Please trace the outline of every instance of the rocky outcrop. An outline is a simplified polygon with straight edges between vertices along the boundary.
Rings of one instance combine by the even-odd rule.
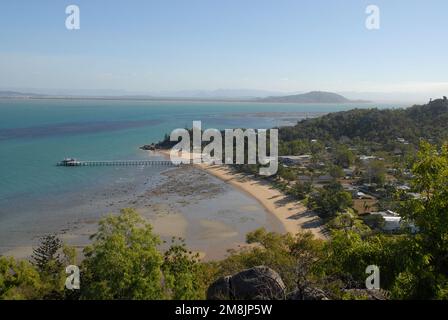
[[[147,150],[154,151],[156,150],[156,146],[154,143],[149,145],[144,145],[139,148],[142,150]]]
[[[324,291],[320,289],[309,286],[304,286],[304,287],[296,289],[296,290],[289,294],[288,293],[287,299],[290,300],[329,300],[329,299]]]
[[[314,286],[310,283],[306,282],[298,286],[295,290],[286,295],[286,286],[278,273],[266,266],[258,266],[244,270],[234,275],[222,277],[217,280],[208,288],[207,295],[207,300],[281,300],[285,299],[290,300],[328,300],[335,298],[325,291]],[[345,299],[364,300],[387,300],[388,296],[387,292],[383,290],[372,290],[356,288],[346,289],[341,289],[340,293],[342,293]],[[338,299],[342,298],[338,296]]]
[[[387,300],[388,298],[388,294],[384,290],[380,290],[358,289],[345,289],[344,292],[345,294],[350,296],[350,298],[360,300]]]
[[[285,294],[286,287],[278,273],[271,269],[265,266],[258,266],[240,272],[232,276],[221,277],[210,286],[207,292],[207,299],[212,300],[226,299],[245,300],[274,300],[285,299],[286,293]]]

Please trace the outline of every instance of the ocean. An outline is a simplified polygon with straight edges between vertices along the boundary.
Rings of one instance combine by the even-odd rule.
[[[121,204],[111,205],[110,198],[119,198],[121,188],[136,195],[150,185],[156,185],[164,179],[162,172],[167,168],[149,167],[89,167],[75,168],[57,167],[56,163],[66,157],[73,157],[84,160],[115,160],[159,158],[138,147],[159,140],[176,128],[191,127],[194,120],[201,120],[204,128],[269,128],[293,124],[302,119],[330,112],[346,110],[358,107],[402,107],[397,105],[347,104],[275,104],[244,102],[168,102],[111,100],[14,100],[0,100],[0,253],[6,252],[15,246],[26,245],[32,240],[46,232],[60,232],[63,223],[74,223],[74,217],[86,219],[96,217],[91,211],[97,210],[101,215],[110,210],[117,210]],[[239,205],[258,206],[259,212],[264,210],[256,203],[252,203],[248,196],[240,196]],[[225,206],[226,201],[220,199],[220,206]],[[76,214],[76,210],[87,211]]]

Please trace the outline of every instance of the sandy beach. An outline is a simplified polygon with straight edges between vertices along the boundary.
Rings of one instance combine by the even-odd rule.
[[[309,231],[317,238],[322,239],[326,238],[322,225],[321,220],[316,213],[309,211],[302,203],[290,199],[280,191],[273,187],[266,181],[240,173],[233,172],[230,167],[223,165],[211,165],[203,164],[195,164],[195,166],[202,169],[225,182],[248,194],[258,201],[263,207],[280,221],[286,231],[292,234]],[[158,152],[169,158],[169,150],[159,150]]]

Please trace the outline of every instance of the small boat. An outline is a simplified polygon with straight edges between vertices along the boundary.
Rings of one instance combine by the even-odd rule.
[[[77,166],[81,165],[81,162],[73,158],[66,158],[60,162],[59,165],[64,166]]]

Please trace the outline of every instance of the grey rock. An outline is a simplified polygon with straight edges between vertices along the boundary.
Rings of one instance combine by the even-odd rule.
[[[287,299],[290,300],[329,300],[329,299],[323,290],[309,286],[299,288],[294,291],[288,295]]]
[[[359,289],[347,289],[343,291],[356,299],[371,300],[387,300],[388,298],[388,293],[383,290],[379,290]]]
[[[214,282],[209,288],[207,294],[207,299],[211,300],[224,299],[247,300],[266,300],[285,299],[285,294],[286,286],[278,273],[271,269],[265,266],[258,266],[240,272],[232,276],[223,277]]]

